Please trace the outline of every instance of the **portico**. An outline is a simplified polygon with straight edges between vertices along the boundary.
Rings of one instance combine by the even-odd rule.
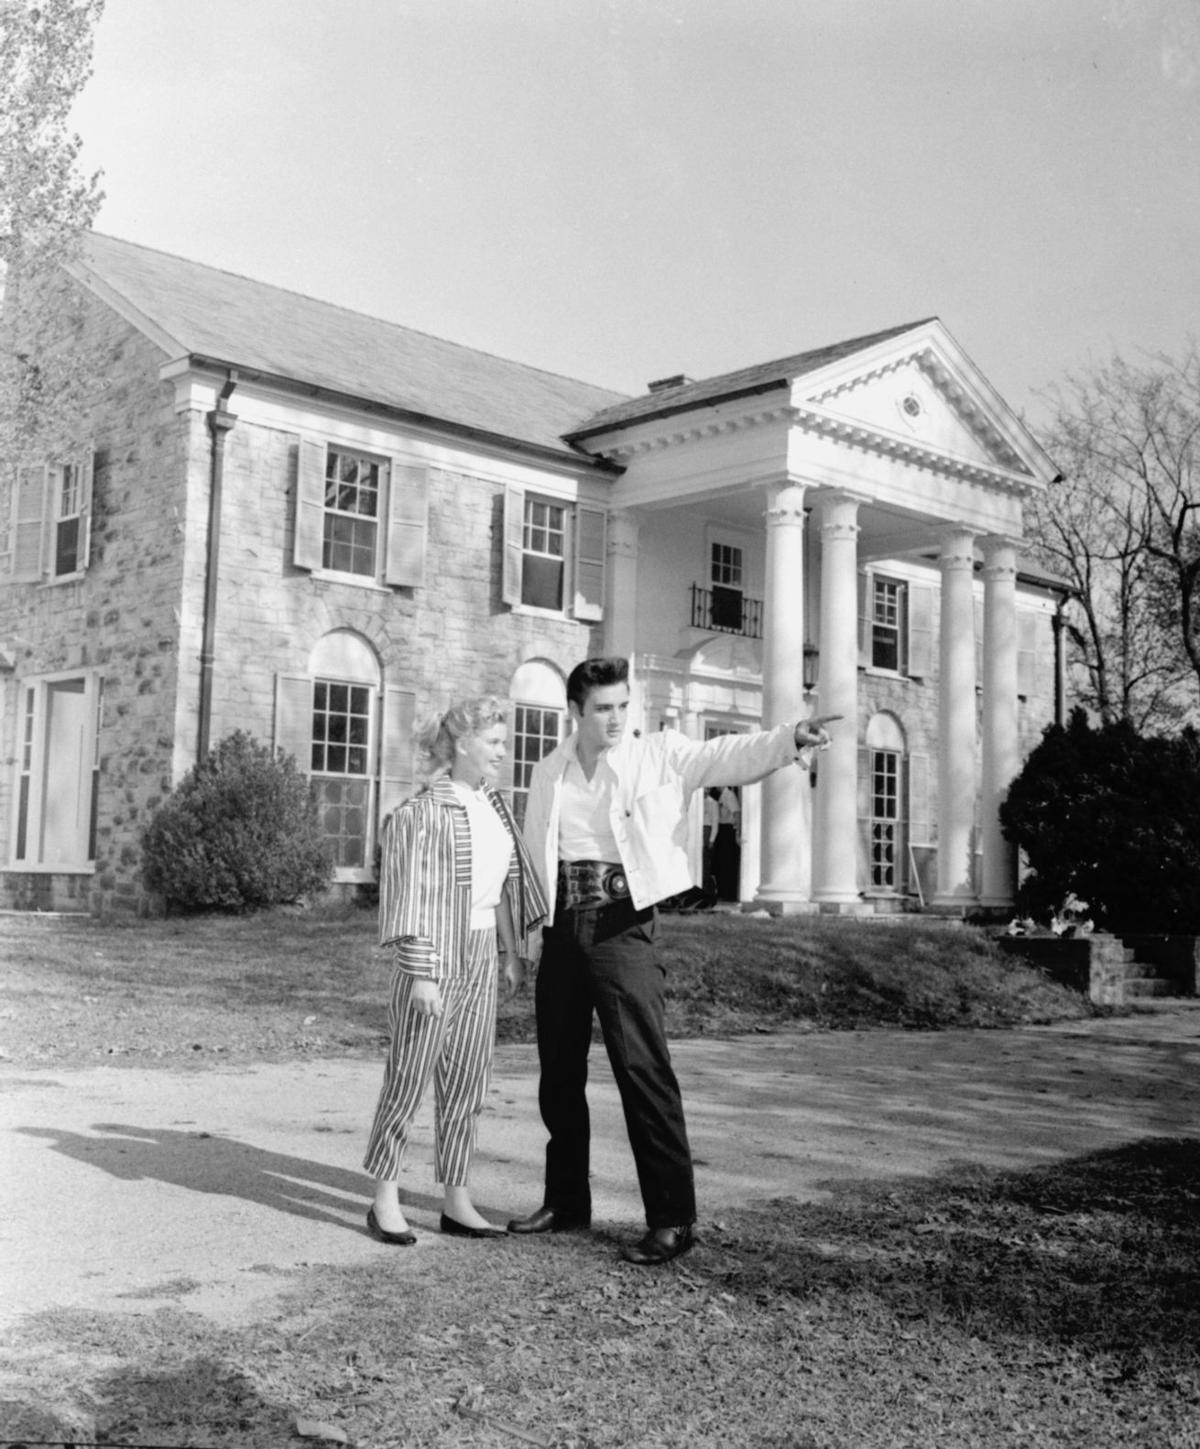
[[[665,697],[653,676],[670,674],[673,705],[643,727],[767,726],[811,713],[838,715],[815,771],[781,770],[759,786],[758,876],[744,898],[775,912],[873,910],[889,895],[952,912],[1012,904],[1014,864],[998,825],[998,808],[1020,761],[1018,717],[1018,611],[1036,612],[1038,600],[1017,596],[1022,500],[1053,477],[1052,463],[938,321],[934,320],[700,383],[681,380],[602,414],[575,442],[623,467],[612,491],[620,525],[610,532],[609,581],[616,590],[605,645],[631,654],[648,701]],[[688,571],[721,598],[720,628],[749,632],[761,657],[761,692],[748,709],[690,687],[687,672],[663,662],[688,657],[714,634],[710,618],[684,614],[678,580]],[[936,877],[920,881],[916,844],[928,855],[936,847]],[[815,690],[805,689],[805,652],[817,659]],[[756,577],[762,593],[760,612],[745,585]],[[707,559],[720,559],[725,573],[704,575]],[[747,597],[730,611],[730,592]]]

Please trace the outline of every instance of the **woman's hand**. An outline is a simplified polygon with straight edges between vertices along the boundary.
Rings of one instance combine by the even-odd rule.
[[[514,952],[503,952],[500,957],[506,988],[505,997],[510,998],[515,997],[521,989],[524,983],[526,970],[526,960]]]
[[[439,986],[436,981],[426,978],[419,978],[413,981],[411,992],[412,1007],[417,1014],[438,1018],[442,1015],[443,1009]]]

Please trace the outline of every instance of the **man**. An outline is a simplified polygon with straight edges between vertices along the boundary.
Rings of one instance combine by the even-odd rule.
[[[641,1265],[666,1263],[693,1246],[696,1214],[692,1164],[680,1094],[665,1038],[663,974],[653,945],[657,902],[693,886],[687,859],[687,809],[691,792],[711,786],[750,783],[799,758],[802,751],[827,744],[829,737],[816,721],[695,742],[674,731],[625,736],[630,690],[627,659],[593,658],[573,669],[566,688],[575,733],[533,768],[524,829],[525,840],[548,896],[550,910],[536,986],[536,1020],[540,1068],[539,1105],[548,1133],[543,1207],[508,1224],[512,1233],[535,1233],[583,1228],[590,1224],[589,1129],[586,1080],[593,1011],[597,1014],[621,1100],[649,1228],[639,1243],[623,1248],[623,1258]]]

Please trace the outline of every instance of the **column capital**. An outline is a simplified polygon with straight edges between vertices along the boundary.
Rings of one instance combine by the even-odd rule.
[[[1010,575],[1016,577],[1016,559],[1020,541],[1008,535],[986,535],[979,541],[984,557],[984,577],[1004,578]]]
[[[972,530],[956,525],[944,527],[938,531],[941,547],[939,557],[939,563],[943,572],[954,570],[973,570],[975,561],[975,534]]]
[[[768,505],[764,513],[767,527],[796,526],[803,528],[805,520],[805,487],[802,483],[789,482],[772,485],[768,491]]]
[[[822,493],[817,504],[822,539],[843,538],[857,539],[861,531],[857,521],[857,515],[860,504],[867,500],[861,495],[845,490],[835,490],[827,493]]]

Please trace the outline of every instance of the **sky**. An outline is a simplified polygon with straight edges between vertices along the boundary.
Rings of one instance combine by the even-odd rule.
[[[205,0],[109,0],[96,34],[93,75],[72,113],[87,170],[101,169],[106,196],[95,229],[308,294],[499,355],[632,394],[677,372],[698,379],[936,314],[1005,400],[1035,423],[1050,415],[1048,388],[1120,354],[1132,361],[1183,350],[1200,327],[1200,0]]]

